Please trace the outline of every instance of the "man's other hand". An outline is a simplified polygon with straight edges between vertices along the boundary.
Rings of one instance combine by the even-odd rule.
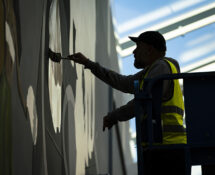
[[[110,117],[109,116],[105,116],[103,119],[103,131],[105,131],[105,128],[111,129],[112,126],[118,122],[114,120]]]
[[[86,65],[88,58],[83,55],[83,54],[79,52],[72,55],[70,55],[67,57],[71,60],[72,60],[77,63],[81,64]]]

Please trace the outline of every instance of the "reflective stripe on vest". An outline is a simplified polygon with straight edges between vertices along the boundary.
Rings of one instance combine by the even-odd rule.
[[[162,123],[163,139],[163,143],[161,144],[186,144],[187,142],[186,132],[184,127],[183,126],[184,105],[183,99],[183,95],[179,84],[179,80],[175,79],[171,81],[173,81],[174,87],[173,95],[172,96],[168,101],[162,102],[162,110],[161,115]],[[146,72],[140,84],[140,90],[143,90],[144,80],[144,78],[147,78],[148,74],[153,66],[154,65],[151,65]],[[169,65],[171,69],[172,74],[178,73],[176,68],[174,64],[168,60],[164,59]],[[147,143],[143,143],[144,146]]]
[[[179,114],[183,116],[184,114],[184,110],[176,106],[162,106],[162,113],[175,113]]]

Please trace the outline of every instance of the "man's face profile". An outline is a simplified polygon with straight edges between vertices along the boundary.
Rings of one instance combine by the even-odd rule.
[[[135,60],[134,61],[134,66],[139,69],[140,68],[145,68],[149,63],[149,58],[150,60],[149,53],[149,45],[145,43],[141,42],[137,42],[136,44],[136,48],[133,52]]]

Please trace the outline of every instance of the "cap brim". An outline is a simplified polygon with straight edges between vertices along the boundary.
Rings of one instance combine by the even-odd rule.
[[[133,37],[129,36],[130,39],[134,42],[138,42],[139,41],[138,37]]]

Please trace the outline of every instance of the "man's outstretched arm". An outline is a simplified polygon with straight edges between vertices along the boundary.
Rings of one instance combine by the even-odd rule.
[[[77,63],[84,65],[86,69],[87,68],[90,69],[93,74],[101,80],[116,89],[126,93],[130,93],[133,94],[134,92],[134,86],[133,84],[134,80],[140,79],[142,74],[142,72],[140,72],[134,75],[126,76],[119,74],[111,70],[107,69],[103,67],[97,63],[91,61],[82,54],[81,53],[77,53],[68,57],[70,58],[70,59]]]
[[[113,111],[109,113],[108,114],[108,115],[103,118],[103,131],[105,131],[105,127],[106,128],[110,129],[113,125],[117,124],[118,121],[126,121],[134,117],[134,99],[130,101],[125,105],[120,107]]]

